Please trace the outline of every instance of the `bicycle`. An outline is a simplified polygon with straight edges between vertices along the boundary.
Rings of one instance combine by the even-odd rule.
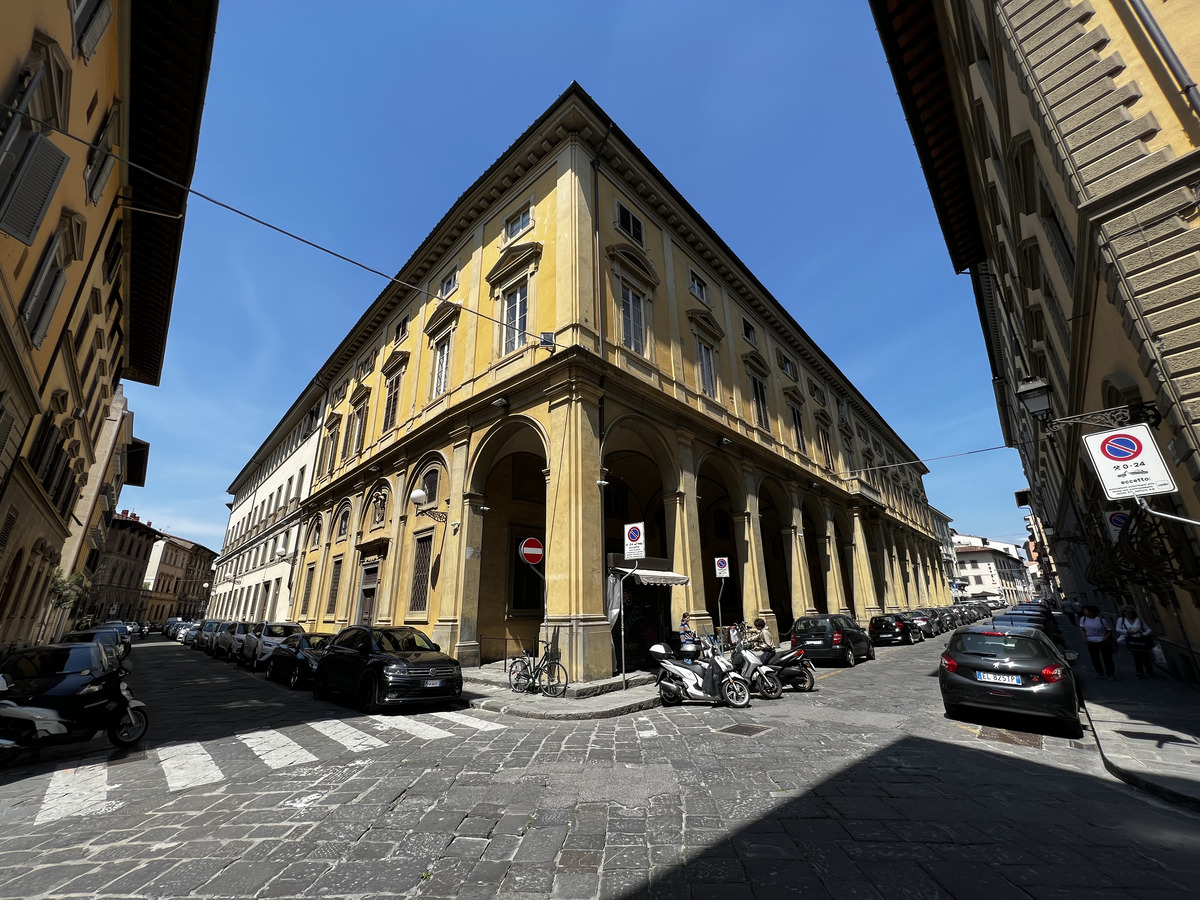
[[[509,665],[509,683],[512,690],[519,693],[539,691],[545,695],[558,698],[564,695],[568,686],[568,674],[559,661],[561,654],[556,650],[549,650],[539,659],[534,660],[535,650],[524,650],[522,656],[513,658]]]

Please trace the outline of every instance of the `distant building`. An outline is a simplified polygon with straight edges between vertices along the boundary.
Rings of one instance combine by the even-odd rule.
[[[143,617],[155,622],[161,622],[170,617],[196,618],[208,601],[213,575],[212,567],[217,554],[203,545],[172,535],[164,535],[153,547],[143,583],[149,595]]]
[[[1026,560],[1021,557],[1018,544],[995,541],[979,536],[955,534],[953,538],[959,569],[962,574],[968,599],[975,598],[981,599],[996,597],[1008,605],[1029,600],[1032,595],[1026,568]]]
[[[104,547],[96,564],[91,590],[88,595],[85,608],[87,613],[95,622],[118,618],[124,621],[144,620],[149,596],[142,585],[153,548],[162,535],[148,522],[142,522],[138,516],[125,509],[113,516],[107,528]]]
[[[960,572],[953,539],[954,531],[949,526],[953,520],[935,508],[930,507],[934,531],[941,545],[942,567],[952,601],[956,602],[967,597],[966,583]]]

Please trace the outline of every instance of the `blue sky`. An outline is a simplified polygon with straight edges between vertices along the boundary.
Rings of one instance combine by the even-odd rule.
[[[1002,445],[983,342],[968,278],[954,274],[870,14],[864,2],[793,2],[435,3],[224,0],[221,6],[193,188],[381,270],[395,273],[451,204],[575,79],[596,99],[922,458]],[[383,285],[382,280],[193,197],[189,209],[161,386],[126,385],[138,436],[152,443],[147,486],[124,490],[120,504],[166,530],[219,550],[228,518],[226,487]],[[1016,450],[1003,450],[929,463],[926,492],[959,531],[1015,541],[1025,533],[1012,493],[1025,485]]]

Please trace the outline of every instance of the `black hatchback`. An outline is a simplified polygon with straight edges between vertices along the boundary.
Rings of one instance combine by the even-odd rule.
[[[883,643],[898,643],[913,644],[924,640],[922,632],[915,622],[906,615],[902,614],[885,614],[872,617],[868,625],[868,629],[872,643],[877,646]]]
[[[859,659],[875,659],[875,651],[867,632],[853,619],[844,615],[824,615],[804,616],[796,620],[790,632],[792,646],[802,648],[805,652],[805,657],[816,662],[840,662],[847,666],[854,666]]]
[[[344,692],[353,695],[364,712],[373,712],[384,706],[402,705],[413,702],[457,699],[462,693],[462,675],[459,661],[445,654],[422,631],[409,627],[372,628],[365,626],[348,626],[330,642],[313,675],[313,693],[318,698],[333,692]]]

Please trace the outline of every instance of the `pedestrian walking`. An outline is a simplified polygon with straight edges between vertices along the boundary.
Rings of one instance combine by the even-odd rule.
[[[1093,605],[1083,606],[1083,615],[1079,620],[1079,626],[1086,643],[1090,658],[1097,674],[1110,680],[1115,680],[1115,669],[1113,657],[1114,632],[1107,622],[1101,618],[1098,607]]]
[[[1151,629],[1140,618],[1132,607],[1127,606],[1122,611],[1122,615],[1116,624],[1117,642],[1125,645],[1133,657],[1137,678],[1153,677],[1153,655],[1154,641]]]
[[[1062,602],[1062,610],[1070,622],[1072,627],[1078,627],[1078,620],[1080,609],[1079,601],[1074,598],[1069,598]]]

